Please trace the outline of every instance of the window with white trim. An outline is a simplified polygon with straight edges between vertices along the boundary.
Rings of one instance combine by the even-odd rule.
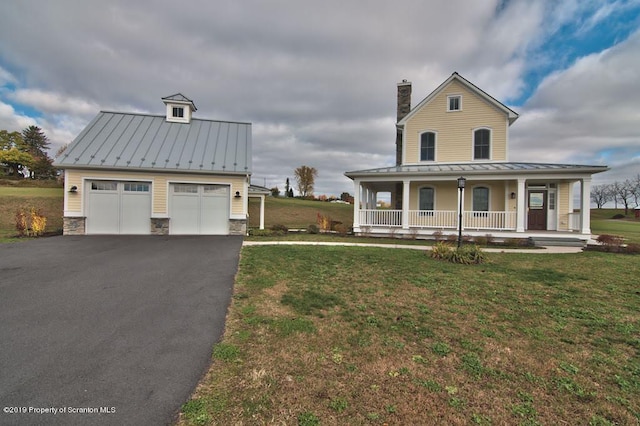
[[[117,189],[117,182],[107,181],[95,181],[91,183],[91,190],[98,191],[116,191]]]
[[[178,107],[174,106],[172,109],[172,116],[175,118],[184,118],[184,108],[182,107]]]
[[[124,191],[127,192],[149,192],[149,184],[145,183],[124,183]]]
[[[459,95],[451,95],[447,97],[447,111],[458,111],[462,110],[462,97]]]
[[[474,131],[474,160],[486,159],[490,159],[491,133],[490,129],[482,128]]]
[[[420,161],[435,161],[435,154],[436,134],[433,132],[425,132],[421,134],[420,155]]]
[[[194,193],[194,194],[198,193],[198,185],[192,184],[174,184],[173,187],[173,192],[176,193]]]
[[[227,193],[227,189],[230,187],[226,185],[204,185],[204,192],[205,194],[216,195],[226,195]]]

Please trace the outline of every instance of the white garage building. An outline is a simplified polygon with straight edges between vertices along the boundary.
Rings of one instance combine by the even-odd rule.
[[[191,116],[196,110],[194,102],[179,93],[162,99],[166,106],[166,115],[153,115],[101,111],[53,164],[65,172],[64,234],[184,234],[221,235],[246,233],[251,165],[251,123],[196,119]]]

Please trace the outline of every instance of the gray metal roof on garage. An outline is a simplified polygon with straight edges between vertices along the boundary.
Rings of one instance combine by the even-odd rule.
[[[55,166],[61,168],[84,168],[154,170],[158,171],[249,174],[252,167],[251,152],[252,144],[251,123],[221,121],[192,118],[190,123],[167,122],[164,115],[150,115],[101,111],[56,160]]]

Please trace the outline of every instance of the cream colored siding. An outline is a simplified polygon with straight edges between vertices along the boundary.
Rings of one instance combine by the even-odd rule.
[[[569,230],[570,222],[569,213],[573,211],[571,207],[570,196],[570,187],[571,183],[565,183],[559,183],[557,186],[557,202],[558,216],[559,214],[558,230]]]
[[[167,191],[169,182],[208,183],[225,184],[231,184],[230,192],[232,197],[231,204],[231,214],[238,217],[245,215],[243,198],[236,198],[232,196],[237,191],[244,193],[244,183],[246,178],[242,176],[237,177],[185,174],[180,173],[172,174],[137,173],[114,171],[82,170],[66,170],[65,176],[67,190],[73,186],[78,188],[77,193],[67,193],[68,197],[65,212],[69,214],[83,215],[82,207],[83,191],[83,179],[104,179],[122,181],[145,181],[152,182],[152,204],[153,216],[164,217],[168,215]]]
[[[424,182],[412,182],[410,188],[410,210],[419,210],[419,188],[428,187],[434,188],[435,204],[435,210],[456,210],[457,200],[457,183],[441,182],[432,182],[428,183]]]
[[[506,149],[508,122],[505,113],[499,110],[458,82],[453,81],[433,99],[414,115],[405,125],[405,154],[404,163],[414,163],[419,162],[419,134],[426,130],[437,131],[436,148],[436,162],[460,162],[473,160],[473,130],[484,127],[491,129],[491,160],[500,161],[507,161]],[[448,95],[461,95],[462,110],[447,112],[447,99]]]
[[[435,189],[435,210],[458,211],[458,193],[457,182],[412,182],[410,186],[410,210],[419,210],[419,189],[425,187],[430,187]],[[469,212],[472,208],[473,192],[473,188],[478,187],[488,187],[490,195],[490,210],[495,211],[504,211],[505,199],[504,182],[467,182],[467,186],[464,197],[464,210]]]

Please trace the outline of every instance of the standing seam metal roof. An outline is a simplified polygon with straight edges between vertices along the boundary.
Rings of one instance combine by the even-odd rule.
[[[225,173],[251,174],[252,165],[251,157],[252,143],[251,123],[208,120],[192,118],[191,123],[166,122],[166,116],[101,111],[86,127],[55,162],[56,167],[63,168],[137,169],[182,172]]]
[[[482,163],[457,163],[435,164],[404,165],[345,172],[346,177],[359,176],[371,176],[405,174],[418,174],[433,175],[464,172],[472,174],[503,173],[552,172],[560,173],[565,172],[587,172],[596,173],[608,170],[608,166],[542,163],[514,162],[486,162]]]

